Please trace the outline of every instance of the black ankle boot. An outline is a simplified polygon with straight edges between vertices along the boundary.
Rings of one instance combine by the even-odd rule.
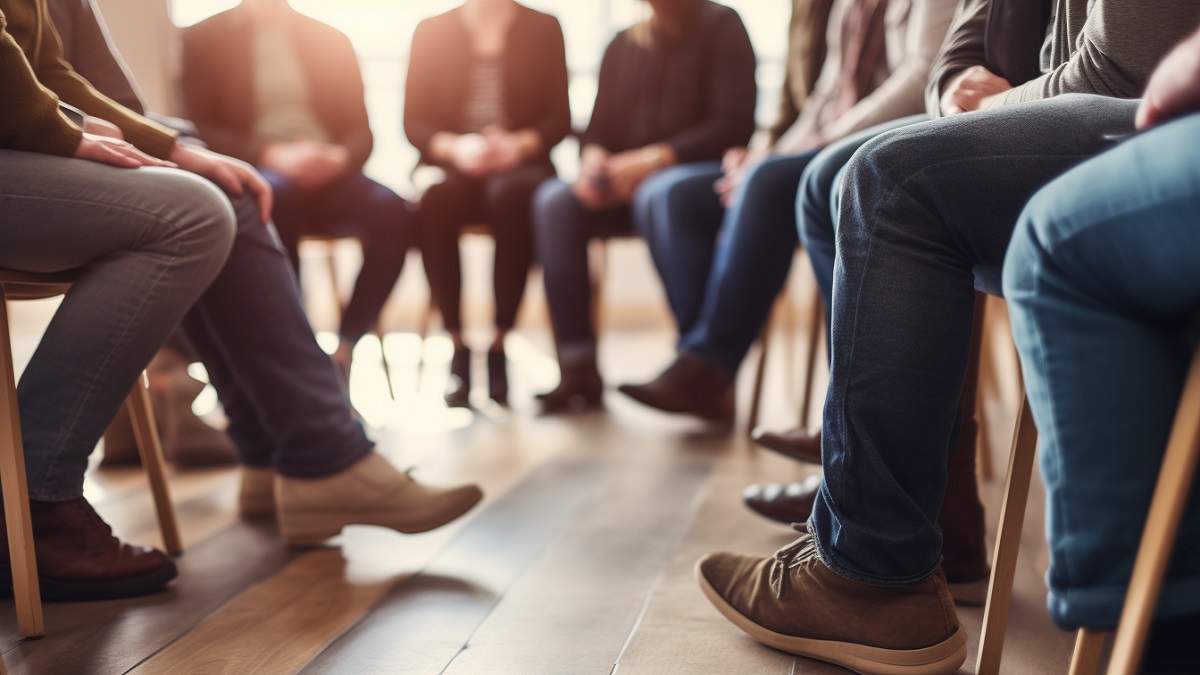
[[[603,406],[603,383],[595,362],[582,365],[562,367],[560,385],[553,390],[537,396],[543,413],[581,412]]]
[[[508,406],[507,358],[503,347],[490,349],[487,356],[489,388],[489,397],[497,403],[503,406]]]
[[[451,407],[469,407],[469,396],[471,388],[471,352],[465,345],[457,345],[451,363],[450,375],[445,396],[446,403]]]

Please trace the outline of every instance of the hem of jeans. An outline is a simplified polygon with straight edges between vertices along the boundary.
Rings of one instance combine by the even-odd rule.
[[[1064,630],[1075,630],[1079,628],[1100,629],[1109,629],[1116,626],[1123,608],[1128,587],[1125,583],[1101,587],[1075,588],[1051,588],[1047,596],[1047,608],[1055,625]],[[1163,586],[1154,615],[1155,619],[1172,618],[1200,612],[1200,576],[1191,576],[1167,581]]]
[[[731,366],[723,359],[706,348],[704,343],[694,345],[688,344],[682,344],[679,350],[680,355],[685,355],[700,361],[712,368],[720,371],[731,378],[735,377],[740,367],[741,358],[739,359],[737,365]]]
[[[564,342],[560,343],[557,348],[558,359],[560,367],[569,367],[593,364],[597,362],[597,342],[593,339]]]
[[[82,486],[80,488],[63,491],[41,492],[42,491],[28,490],[28,496],[29,500],[43,502],[60,503],[70,501],[84,497]]]
[[[885,579],[859,573],[847,565],[839,562],[838,557],[831,549],[827,548],[810,526],[809,530],[819,558],[824,565],[840,577],[859,583],[880,587],[905,587],[917,585],[933,577],[937,572],[940,566],[940,560],[930,569],[917,575],[903,578],[891,578]]]
[[[286,465],[281,463],[275,467],[278,474],[289,478],[312,479],[326,478],[340,473],[350,468],[361,461],[375,451],[375,446],[368,442],[366,445],[352,452],[345,453],[339,457],[337,462],[322,465],[318,470],[290,471]]]

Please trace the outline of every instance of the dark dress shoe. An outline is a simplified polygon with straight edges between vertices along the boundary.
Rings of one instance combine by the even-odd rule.
[[[787,525],[805,522],[811,514],[815,498],[820,485],[820,478],[815,477],[803,483],[771,484],[754,484],[746,487],[743,493],[743,502],[749,509],[766,518]]]
[[[469,396],[471,388],[471,352],[466,346],[460,345],[455,348],[452,360],[449,380],[444,398],[448,406],[462,408],[469,407]]]
[[[176,567],[166,554],[156,549],[125,544],[113,536],[111,529],[83,497],[63,502],[30,501],[32,528],[41,596],[48,600],[76,601],[109,599],[139,596],[159,591],[177,575]],[[6,539],[0,554],[0,573],[7,588],[12,589],[10,560]]]
[[[536,396],[543,414],[551,414],[573,412],[580,412],[603,407],[603,381],[594,362],[582,365],[562,367],[560,384],[553,390]]]
[[[732,375],[692,355],[681,353],[673,364],[654,380],[642,385],[621,385],[618,390],[643,404],[665,412],[691,415],[713,421],[732,421],[735,415],[734,384]]]
[[[489,398],[502,406],[508,406],[508,400],[507,356],[504,349],[490,349],[487,356],[489,391]]]
[[[784,432],[771,432],[758,428],[752,432],[752,440],[761,446],[801,462],[821,465],[821,431],[811,432],[806,428],[800,427]]]

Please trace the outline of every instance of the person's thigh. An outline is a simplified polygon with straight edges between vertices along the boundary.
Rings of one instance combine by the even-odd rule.
[[[1024,366],[1026,388],[1042,441],[1041,463],[1048,492],[1048,534],[1051,553],[1049,606],[1054,620],[1064,627],[1107,627],[1116,623],[1195,340],[1189,329],[1200,308],[1200,157],[1179,150],[1200,138],[1200,114],[1154,129],[1074,169],[1041,190],[1027,206],[1015,232],[1004,270],[1014,332]],[[1200,553],[1195,546],[1179,546],[1159,611],[1168,616],[1200,611]],[[1200,542],[1200,500],[1192,500],[1179,542]]]
[[[326,234],[359,233],[379,229],[398,230],[407,229],[411,219],[408,203],[391,189],[369,178],[360,172],[356,171],[345,176],[312,197],[310,203],[313,216],[310,221],[310,229]]]
[[[838,178],[855,152],[867,142],[883,133],[928,120],[928,116],[923,114],[885,122],[830,144],[816,155],[804,170],[796,202],[797,224],[801,243],[806,249],[827,308],[831,305],[833,274],[835,255],[835,223],[833,197],[840,182]]]
[[[38,154],[0,150],[0,267],[24,272],[49,273],[81,268],[98,259],[114,253],[137,249],[161,237],[163,230],[177,227],[197,211],[224,211],[233,220],[226,198],[210,183],[191,174],[169,169],[121,169],[83,160]]]

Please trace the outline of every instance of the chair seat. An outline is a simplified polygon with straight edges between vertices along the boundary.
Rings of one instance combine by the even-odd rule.
[[[46,274],[29,273],[0,269],[0,285],[4,285],[5,297],[11,300],[31,300],[51,298],[65,294],[70,288],[78,276],[78,272],[69,272]]]

